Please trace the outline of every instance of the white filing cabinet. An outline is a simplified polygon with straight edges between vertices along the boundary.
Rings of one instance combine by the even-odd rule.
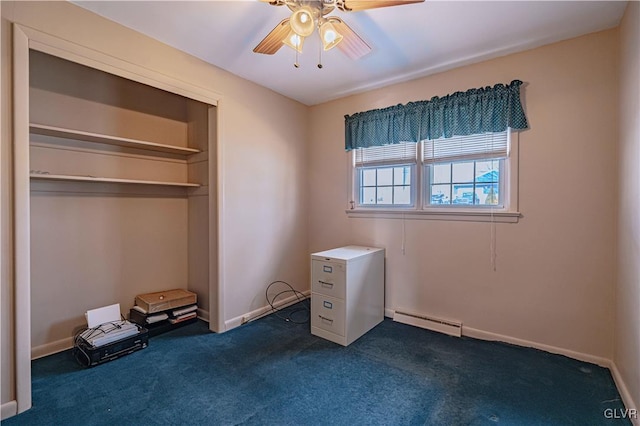
[[[345,346],[349,345],[384,319],[384,249],[358,246],[348,246],[311,254],[311,332],[315,335]]]

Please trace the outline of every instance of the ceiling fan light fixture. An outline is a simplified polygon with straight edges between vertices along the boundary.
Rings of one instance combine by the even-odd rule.
[[[338,45],[343,39],[343,37],[328,20],[321,25],[320,30],[320,34],[324,50],[327,51]]]
[[[291,15],[290,24],[293,31],[298,35],[302,37],[306,37],[312,34],[315,28],[315,24],[314,13],[312,9],[307,6],[303,6],[298,9]]]
[[[422,3],[426,0],[260,0],[275,6],[286,6],[291,12],[288,18],[284,19],[252,50],[256,53],[273,55],[285,44],[294,49],[298,53],[302,53],[302,46],[305,38],[310,36],[317,28],[324,51],[329,50],[336,46],[349,58],[355,60],[360,58],[372,51],[371,47],[339,17],[328,15],[336,9],[344,12],[357,11],[418,3]],[[296,68],[299,66],[296,53]],[[319,49],[320,58],[323,49]],[[319,69],[322,63],[318,63]]]
[[[292,29],[286,37],[281,41],[286,45],[297,51],[297,52],[302,53],[302,50],[304,42],[304,37],[299,35]]]

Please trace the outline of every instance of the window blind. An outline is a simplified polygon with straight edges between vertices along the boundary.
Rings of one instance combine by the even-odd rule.
[[[423,140],[423,161],[427,163],[448,162],[480,159],[487,158],[507,158],[509,154],[509,149],[508,130],[504,132],[478,134],[463,136],[454,136],[450,138],[441,138],[433,140]]]
[[[402,143],[355,149],[355,160],[356,166],[373,166],[381,164],[386,164],[415,163],[417,158],[417,144],[414,142],[400,142]]]

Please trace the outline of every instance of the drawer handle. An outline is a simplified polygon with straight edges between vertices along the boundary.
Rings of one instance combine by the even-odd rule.
[[[319,315],[319,318],[324,321],[331,323],[333,323],[333,319],[328,318],[321,315]]]
[[[327,287],[332,288],[334,284],[329,282],[321,281],[323,280],[318,280],[318,281],[323,287]]]

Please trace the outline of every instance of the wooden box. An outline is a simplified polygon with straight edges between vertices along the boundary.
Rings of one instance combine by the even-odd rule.
[[[135,304],[143,309],[148,313],[154,313],[187,305],[192,305],[197,303],[197,294],[181,289],[174,289],[158,292],[138,295],[135,299]]]

